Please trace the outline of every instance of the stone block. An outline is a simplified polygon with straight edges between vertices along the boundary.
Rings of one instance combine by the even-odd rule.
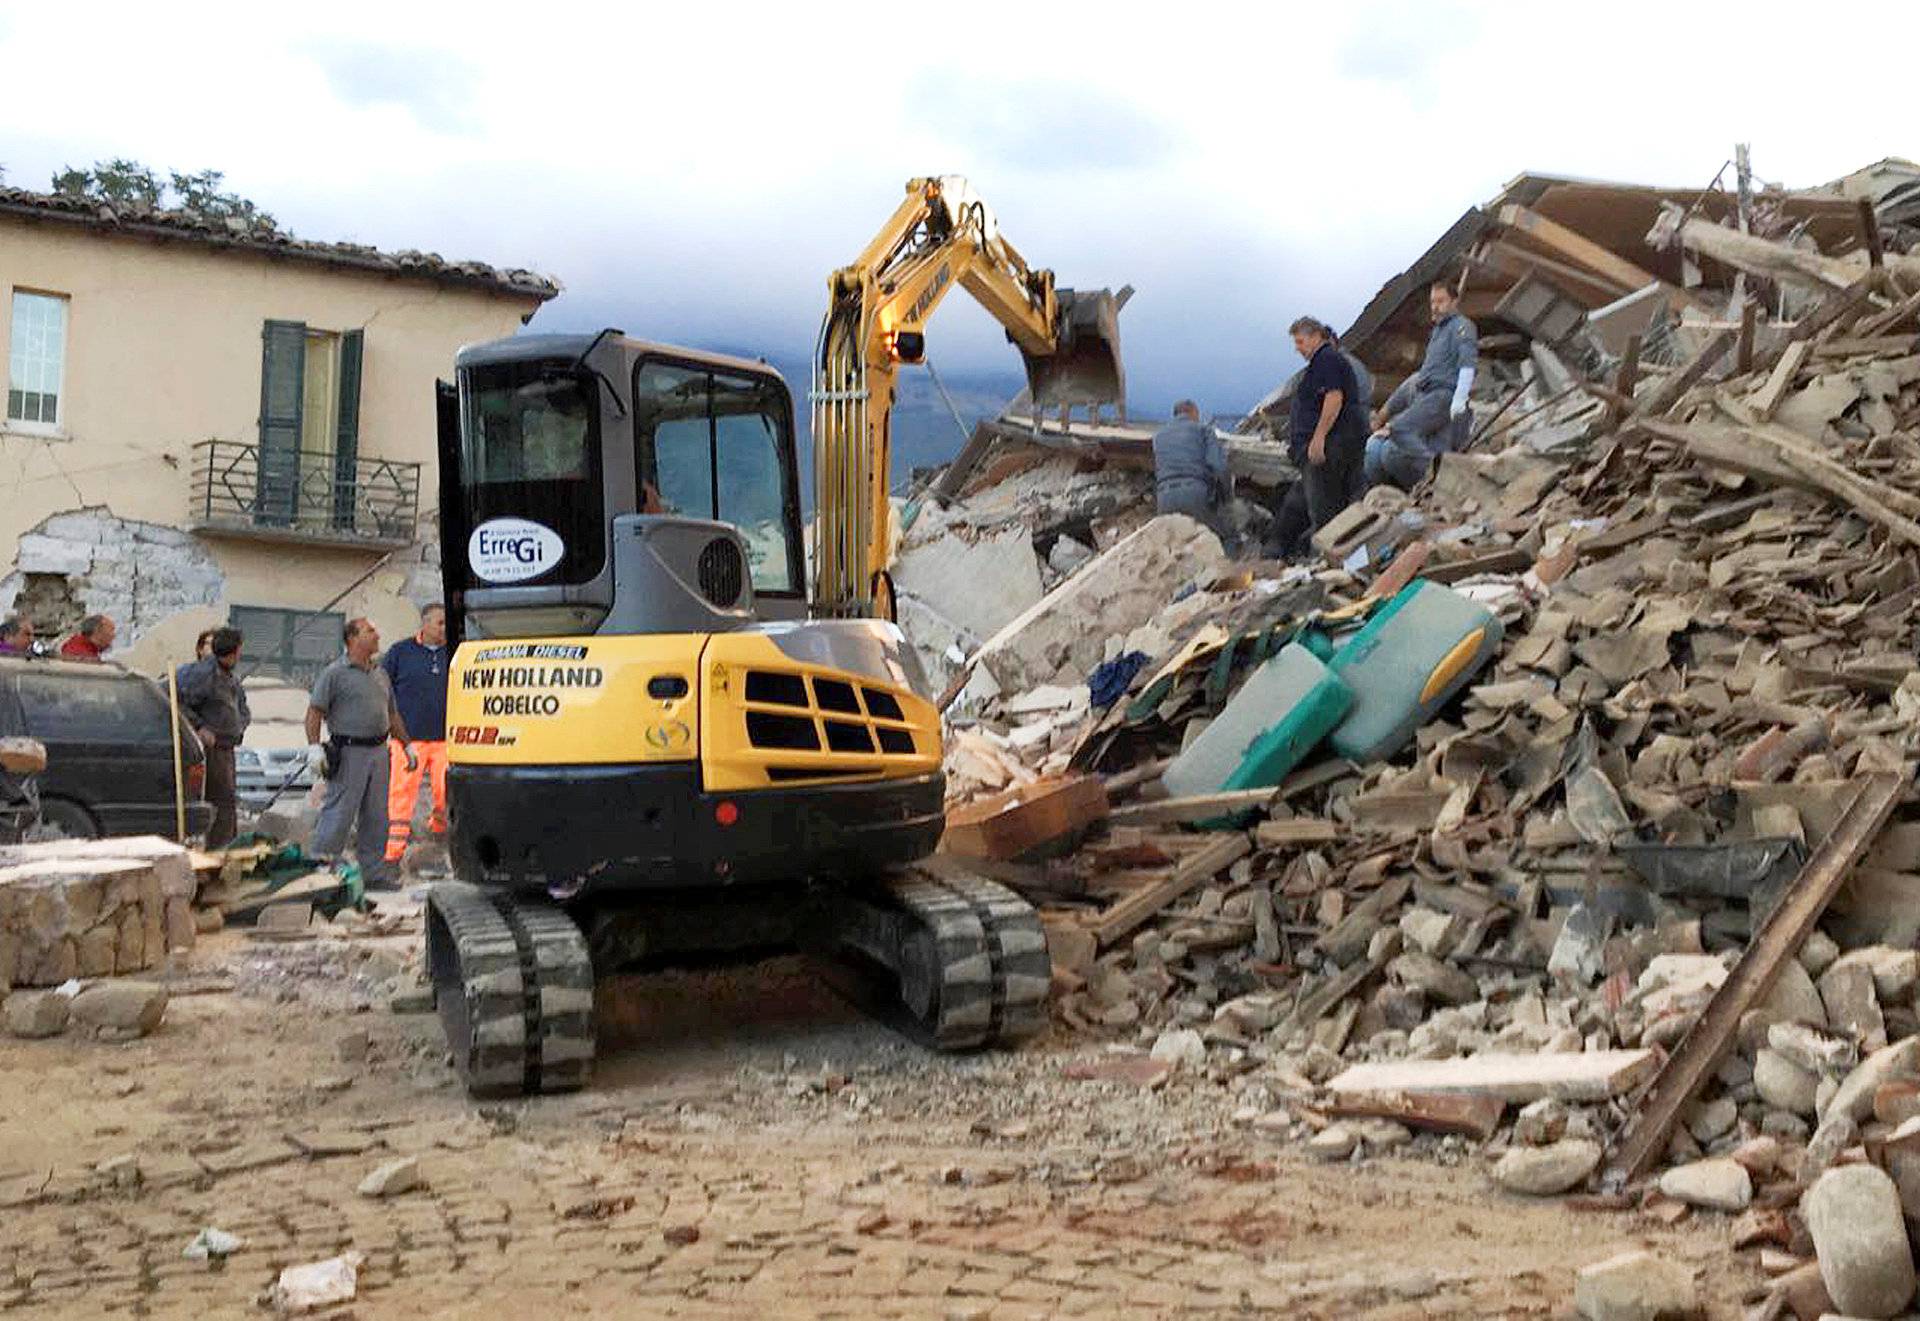
[[[87,574],[93,567],[93,553],[90,545],[84,542],[51,537],[41,534],[26,534],[19,539],[16,560],[18,571],[25,573],[53,574],[66,576]]]
[[[190,951],[194,947],[197,936],[197,926],[190,900],[183,897],[171,896],[166,899],[164,913],[165,935],[165,949],[170,952]]]
[[[1108,640],[1131,632],[1154,617],[1188,582],[1212,577],[1227,561],[1217,536],[1196,521],[1182,515],[1160,515],[1118,543],[1006,625],[982,647],[978,659],[1007,691],[1024,691],[1056,680],[1080,682],[1104,659]]]
[[[69,1021],[70,1003],[67,997],[52,991],[19,991],[6,997],[4,1008],[7,1029],[13,1036],[32,1039],[57,1035],[65,1030]]]
[[[118,928],[114,925],[102,925],[85,930],[75,942],[80,976],[89,978],[111,976],[116,970],[118,943]]]
[[[71,1010],[73,1022],[100,1035],[115,1039],[128,1039],[146,1035],[159,1026],[168,1003],[168,996],[161,987],[143,982],[115,980],[91,984],[72,999]]]
[[[56,985],[75,976],[101,976],[145,970],[164,953],[166,917],[162,875],[172,864],[148,859],[109,856],[99,846],[114,841],[60,841],[0,849],[0,975],[7,985]],[[60,856],[61,849],[92,851],[96,856]]]

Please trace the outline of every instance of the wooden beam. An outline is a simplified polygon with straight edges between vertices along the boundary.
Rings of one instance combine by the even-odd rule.
[[[1748,399],[1748,405],[1762,421],[1771,421],[1813,350],[1809,341],[1797,340],[1789,344],[1761,389]]]
[[[932,495],[943,502],[949,502],[957,497],[968,479],[998,440],[998,434],[983,423],[977,423],[967,441],[946,467],[931,488]]]
[[[1882,525],[1908,544],[1920,548],[1920,523],[1888,502],[1901,503],[1915,498],[1882,484],[1871,483],[1854,476],[1841,465],[1810,452],[1776,443],[1761,429],[1748,426],[1724,426],[1698,423],[1681,425],[1643,418],[1638,424],[1650,432],[1679,443],[1698,461],[1829,498]]]
[[[1876,337],[1913,318],[1920,312],[1920,291],[1904,298],[1894,306],[1862,320],[1855,328],[1856,334],[1864,338]]]
[[[1633,416],[1637,418],[1658,417],[1668,412],[1734,345],[1735,331],[1724,329],[1715,333],[1696,355],[1680,369],[1669,374],[1647,397],[1636,405]]]
[[[1105,948],[1132,932],[1154,915],[1252,851],[1247,834],[1234,832],[1213,839],[1204,847],[1179,863],[1168,877],[1115,903],[1089,925],[1100,947]]]
[[[1501,224],[1579,266],[1602,275],[1625,293],[1641,289],[1650,284],[1661,284],[1672,306],[1686,306],[1695,300],[1685,291],[1668,284],[1641,267],[1582,235],[1523,206],[1509,205],[1501,208],[1498,215]]]
[[[1697,216],[1682,221],[1674,232],[1686,249],[1750,275],[1803,287],[1819,289],[1848,287],[1862,272],[1852,263],[1809,249],[1804,249],[1746,234]],[[1667,204],[1669,217],[1676,209],[1673,204]]]
[[[1758,304],[1750,298],[1743,303],[1741,322],[1736,345],[1736,357],[1734,370],[1737,375],[1744,375],[1752,371]]]
[[[1718,1068],[1733,1045],[1741,1017],[1767,997],[1787,961],[1793,959],[1835,895],[1886,824],[1913,775],[1909,772],[1879,772],[1859,777],[1859,792],[1753,936],[1743,955],[1662,1068],[1639,1107],[1608,1170],[1629,1182],[1642,1176],[1664,1155],[1674,1126]]]
[[[1192,823],[1254,811],[1264,811],[1277,797],[1279,791],[1277,786],[1135,803],[1114,809],[1109,818],[1111,826],[1153,826]]]
[[[1466,1135],[1483,1141],[1495,1134],[1507,1104],[1497,1097],[1444,1093],[1375,1092],[1335,1096],[1322,1110],[1333,1117],[1377,1118],[1398,1121],[1412,1128]]]
[[[1292,1013],[1276,1032],[1276,1039],[1284,1041],[1294,1032],[1310,1029],[1331,1010],[1385,968],[1400,952],[1400,935],[1396,930],[1371,957],[1357,959],[1300,999]]]
[[[1336,822],[1323,818],[1293,818],[1285,820],[1263,822],[1254,827],[1254,837],[1258,846],[1264,849],[1277,849],[1306,844],[1333,843],[1341,836],[1340,828]]]
[[[1629,399],[1633,398],[1639,379],[1639,363],[1642,347],[1642,335],[1634,334],[1628,338],[1618,371],[1614,388],[1621,395]]]
[[[1399,1091],[1422,1095],[1433,1093],[1494,1097],[1513,1104],[1548,1098],[1579,1102],[1600,1102],[1626,1094],[1656,1072],[1657,1055],[1645,1048],[1553,1054],[1485,1054],[1460,1058],[1376,1062],[1351,1066],[1326,1084],[1336,1094]]]
[[[1487,245],[1480,256],[1473,259],[1499,273],[1517,279],[1529,275],[1543,276],[1575,297],[1589,291],[1598,296],[1596,306],[1612,302],[1635,291],[1608,277],[1512,244],[1495,242]]]
[[[1857,202],[1863,241],[1869,256],[1870,266],[1876,270],[1885,267],[1885,250],[1873,199],[1862,197]]]

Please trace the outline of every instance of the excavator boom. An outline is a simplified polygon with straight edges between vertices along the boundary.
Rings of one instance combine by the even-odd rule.
[[[1032,268],[1000,232],[995,216],[963,178],[948,176],[911,180],[901,204],[855,262],[829,277],[829,304],[816,345],[811,396],[816,517],[813,553],[813,610],[822,616],[892,616],[892,596],[885,572],[890,550],[890,423],[899,367],[924,359],[926,324],[948,291],[961,286],[1000,323],[1021,353],[1035,409],[1125,405],[1117,322],[1120,300],[1111,292],[1057,290],[1050,270]]]

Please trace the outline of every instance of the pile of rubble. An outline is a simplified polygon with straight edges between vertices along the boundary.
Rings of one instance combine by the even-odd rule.
[[[1115,1039],[1099,1077],[1154,1086],[1183,1071],[1231,1089],[1243,1122],[1342,1161],[1410,1143],[1447,1159],[1479,1159],[1499,1187],[1675,1216],[1706,1210],[1740,1216],[1735,1237],[1773,1275],[1772,1314],[1893,1316],[1915,1293],[1903,1213],[1920,1221],[1920,813],[1911,794],[1920,712],[1913,636],[1920,574],[1920,273],[1874,230],[1842,254],[1761,236],[1765,226],[1657,212],[1667,268],[1712,263],[1721,286],[1647,277],[1664,322],[1611,354],[1595,342],[1517,336],[1516,360],[1484,372],[1476,438],[1409,498],[1381,489],[1317,535],[1315,564],[1227,563],[1213,537],[1186,520],[1102,512],[1079,565],[948,661],[950,850],[1042,904],[1055,957],[1057,1018],[1066,1029]],[[1377,613],[1416,578],[1444,584],[1498,616],[1505,637],[1492,662],[1397,753],[1369,763],[1309,756],[1277,782],[1174,798],[1159,778],[1281,646],[1348,613]],[[942,527],[980,526],[970,508],[991,486],[939,512]],[[994,536],[1031,549],[1036,525],[1010,516]]]

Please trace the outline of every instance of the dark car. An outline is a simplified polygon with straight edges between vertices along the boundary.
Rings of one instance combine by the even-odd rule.
[[[45,744],[49,764],[37,777],[42,824],[70,837],[143,834],[176,834],[175,764],[171,715],[166,694],[157,683],[112,664],[0,657],[0,734],[29,736]],[[180,748],[188,834],[203,834],[212,821],[212,807],[203,801],[204,753],[189,731]]]

